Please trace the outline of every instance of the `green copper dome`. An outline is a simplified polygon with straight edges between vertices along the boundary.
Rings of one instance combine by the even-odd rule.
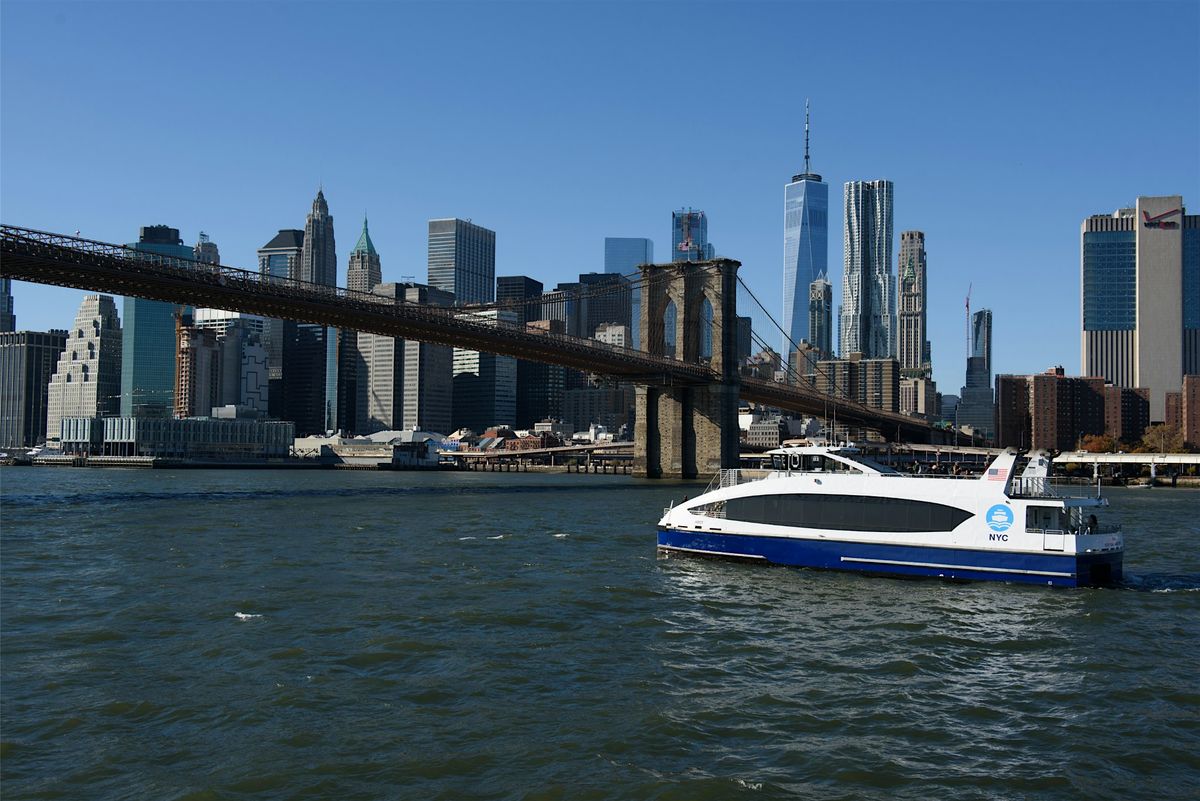
[[[367,220],[364,216],[364,223],[362,232],[352,252],[365,252],[369,254],[377,254],[368,232]]]

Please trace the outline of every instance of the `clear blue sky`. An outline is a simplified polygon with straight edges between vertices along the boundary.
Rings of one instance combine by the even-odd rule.
[[[6,0],[0,7],[0,210],[3,222],[121,242],[134,241],[139,226],[163,223],[179,228],[188,244],[204,229],[218,243],[224,263],[253,268],[256,250],[280,228],[301,227],[319,183],[336,220],[341,279],[365,209],[387,280],[426,276],[426,219],[456,215],[497,230],[497,274],[527,274],[549,285],[602,267],[604,236],[650,236],[660,260],[669,254],[670,210],[685,205],[706,210],[717,253],[743,261],[742,275],[775,316],[781,312],[782,187],[801,166],[804,98],[813,101],[813,166],[830,183],[830,265],[836,293],[840,293],[842,183],[884,177],[895,183],[895,231],[923,229],[929,254],[929,324],[938,389],[957,394],[965,369],[964,294],[973,283],[972,306],[994,309],[997,372],[1037,372],[1057,363],[1079,371],[1079,225],[1085,216],[1130,205],[1138,194],[1178,194],[1200,209],[1200,3],[735,3],[127,3]],[[68,326],[82,293],[18,283],[14,288],[18,325],[32,330]],[[755,328],[779,341],[760,314]]]

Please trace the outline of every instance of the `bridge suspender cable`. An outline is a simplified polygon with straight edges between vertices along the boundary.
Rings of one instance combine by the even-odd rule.
[[[800,350],[799,346],[761,303],[752,291],[739,276],[737,281],[747,292],[758,307],[784,336],[793,348]],[[819,370],[829,381],[834,390],[845,398],[853,400],[845,390],[839,385],[834,377],[814,363],[814,369]]]
[[[4,225],[0,227],[0,272],[7,277],[172,302],[207,306],[495,353],[629,379],[703,384],[719,379],[707,365],[595,342],[591,339],[537,332],[495,320],[481,319],[472,307],[439,307],[342,288],[325,286],[181,257],[166,256],[73,236]],[[762,404],[808,412],[825,404],[844,409],[856,423],[874,428],[888,422],[917,429],[928,425],[851,400],[837,401],[800,381],[798,387],[746,377],[742,391]],[[580,297],[597,297],[679,279],[671,270],[655,270],[626,285],[596,285],[573,294]],[[719,264],[681,263],[679,269],[714,270]],[[778,329],[783,329],[747,286],[747,293]],[[711,328],[728,347],[731,334],[713,321]],[[521,306],[536,299],[510,300],[506,305]],[[753,329],[750,338],[769,348]],[[788,364],[785,373],[798,375]],[[844,390],[832,383],[835,393]]]

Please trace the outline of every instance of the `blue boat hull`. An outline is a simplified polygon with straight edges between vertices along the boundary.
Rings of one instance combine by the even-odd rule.
[[[668,552],[755,560],[773,564],[905,576],[935,577],[946,579],[1006,581],[1068,587],[1101,585],[1121,581],[1123,552],[1071,554],[1027,553],[822,540],[699,532],[659,528],[658,547]]]

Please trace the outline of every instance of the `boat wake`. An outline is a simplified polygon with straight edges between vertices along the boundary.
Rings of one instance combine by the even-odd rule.
[[[1126,573],[1124,579],[1119,586],[1123,589],[1145,592],[1158,592],[1162,593],[1177,592],[1200,592],[1200,575],[1188,574],[1159,574],[1155,573],[1139,575]]]

